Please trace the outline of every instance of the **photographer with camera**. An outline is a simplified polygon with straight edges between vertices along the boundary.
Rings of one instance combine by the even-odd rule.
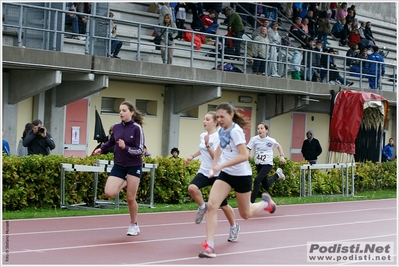
[[[53,139],[50,133],[48,133],[46,128],[42,124],[41,120],[38,119],[32,122],[33,126],[32,130],[30,130],[26,136],[23,141],[23,146],[28,148],[28,155],[36,154],[49,155],[51,150],[55,149],[55,144]]]

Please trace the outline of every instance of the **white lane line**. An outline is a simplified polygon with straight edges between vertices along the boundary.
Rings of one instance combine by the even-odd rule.
[[[106,243],[89,245],[73,246],[53,248],[34,249],[28,251],[24,250],[18,251],[10,251],[9,255],[10,254],[29,253],[35,252],[52,251],[89,248],[110,246],[121,245],[137,244],[142,243],[148,243],[169,241],[195,239],[203,238],[202,234],[201,236],[196,236],[180,237],[159,239],[145,240],[128,242]],[[368,224],[378,222],[385,222],[395,220],[396,222],[397,218],[393,218],[375,220],[359,221],[341,223],[310,226],[300,227],[285,228],[268,230],[255,231],[247,232],[240,232],[240,235],[247,234],[254,234],[275,232],[282,231],[295,231],[307,229],[334,227],[347,225],[362,224]],[[218,234],[217,236],[224,236],[228,234]]]
[[[356,203],[375,202],[391,202],[395,201],[396,204],[398,201],[395,197],[390,199],[365,200],[342,201],[334,202],[311,203],[281,205],[281,207],[289,207],[296,206],[294,207],[309,206],[329,205],[344,204]],[[96,215],[65,217],[40,218],[23,219],[19,219],[7,220],[10,221],[26,221],[45,220],[49,220],[72,219],[90,218],[103,217],[110,217],[114,216],[116,217],[125,216],[129,216],[129,214],[106,214],[102,215]],[[176,211],[160,212],[138,213],[141,215],[151,215],[181,213],[187,213],[195,212],[198,210],[194,209],[196,210],[184,211]],[[236,209],[238,208],[233,208]]]
[[[293,245],[284,246],[268,248],[252,250],[235,251],[233,252],[224,253],[218,254],[217,252],[217,257],[229,256],[233,255],[242,254],[255,253],[269,251],[284,249],[296,248],[301,247],[305,247],[307,246],[306,242],[305,244]],[[182,258],[178,258],[165,260],[146,262],[136,263],[132,265],[142,264],[146,265],[153,264],[158,264],[174,262],[181,261],[185,261],[189,260],[198,259],[198,255],[197,257]],[[367,240],[377,238],[382,238],[396,236],[396,234],[391,234],[389,235],[385,235],[371,236],[351,239],[337,240],[326,241],[326,243],[331,242],[347,242],[352,241]],[[392,256],[396,257],[396,254]]]
[[[271,216],[265,217],[261,217],[251,218],[250,221],[257,220],[274,219],[281,218],[285,218],[307,216],[315,216],[326,215],[347,213],[371,211],[384,210],[396,209],[396,207],[387,207],[385,208],[372,208],[351,210],[337,211],[326,212],[310,213],[295,214],[281,215],[277,215],[270,217]],[[57,230],[34,232],[12,233],[7,234],[8,236],[29,235],[42,234],[65,233],[73,232],[94,231],[99,231],[115,229],[127,228],[127,226],[119,226],[117,227],[109,227],[93,228],[77,229],[61,230]],[[194,223],[191,221],[189,222],[178,222],[163,224],[141,225],[140,224],[140,228],[155,227],[173,226],[184,225],[190,225]],[[241,221],[245,219],[238,218],[237,221]],[[225,219],[223,220],[218,220],[218,222],[222,222],[226,221]]]

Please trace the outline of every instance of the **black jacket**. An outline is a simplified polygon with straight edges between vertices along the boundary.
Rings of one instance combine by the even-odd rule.
[[[308,139],[304,140],[301,151],[302,154],[306,161],[307,160],[317,160],[317,157],[322,153],[322,149],[320,144],[318,140],[314,138],[312,138],[311,141]]]
[[[26,136],[23,141],[23,146],[24,146],[28,148],[28,155],[36,154],[49,155],[51,150],[55,149],[55,144],[53,139],[50,133],[46,132],[46,137],[44,138],[40,135],[35,135],[31,129]]]

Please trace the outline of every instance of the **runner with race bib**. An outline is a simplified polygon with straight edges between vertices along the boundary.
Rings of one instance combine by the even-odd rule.
[[[267,177],[273,166],[273,148],[276,147],[280,154],[279,158],[281,163],[286,163],[284,156],[283,150],[280,144],[273,138],[267,136],[269,128],[267,124],[260,122],[257,127],[258,135],[251,138],[247,145],[248,152],[248,157],[251,158],[252,157],[251,152],[253,149],[254,153],[254,158],[258,174],[254,181],[253,190],[251,194],[251,203],[254,203],[258,195],[260,188],[261,182],[266,191],[268,191],[271,185],[278,179],[284,180],[285,176],[283,173],[281,168],[278,168],[275,174],[271,178],[267,179]]]

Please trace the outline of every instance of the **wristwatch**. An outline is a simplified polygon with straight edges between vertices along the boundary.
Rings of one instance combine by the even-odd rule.
[[[211,147],[208,143],[208,145],[206,145],[206,148],[210,148]]]

